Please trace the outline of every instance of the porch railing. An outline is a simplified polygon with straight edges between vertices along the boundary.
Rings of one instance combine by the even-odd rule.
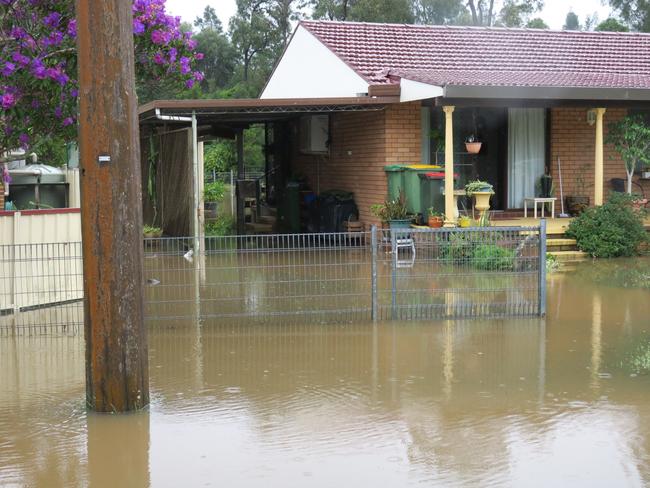
[[[545,315],[545,231],[543,222],[541,227],[502,227],[455,229],[404,229],[392,231],[373,228],[368,231],[343,233],[210,237],[205,240],[205,254],[194,255],[192,238],[145,239],[145,316],[148,324],[216,324],[237,325],[251,322],[344,323],[371,320],[422,320],[456,318]],[[81,247],[79,242],[53,245],[0,246],[0,333],[41,333],[45,331],[77,331],[83,323]]]

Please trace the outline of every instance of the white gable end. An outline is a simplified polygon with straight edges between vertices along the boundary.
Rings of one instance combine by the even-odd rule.
[[[303,26],[299,25],[286,50],[260,97],[261,99],[294,98],[323,98],[354,97],[361,93],[368,93],[368,83],[351,68],[340,59]]]

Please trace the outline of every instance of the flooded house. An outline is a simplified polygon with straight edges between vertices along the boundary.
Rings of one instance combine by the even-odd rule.
[[[634,112],[646,116],[650,100],[650,35],[638,33],[557,31],[534,29],[400,25],[345,22],[303,21],[299,25],[258,99],[155,101],[140,108],[143,141],[152,133],[174,132],[185,126],[185,154],[183,174],[196,171],[185,187],[192,200],[184,200],[183,225],[168,223],[170,235],[186,235],[193,227],[199,228],[202,212],[201,191],[188,191],[201,176],[200,151],[193,160],[191,144],[221,136],[241,140],[244,129],[258,123],[265,127],[265,166],[263,174],[249,179],[241,150],[237,173],[239,233],[339,231],[341,221],[353,216],[365,224],[379,223],[369,208],[402,188],[412,214],[425,214],[430,206],[444,215],[448,224],[457,222],[458,210],[471,205],[462,193],[467,181],[485,180],[495,188],[490,204],[491,219],[510,223],[546,208],[563,217],[587,205],[601,205],[610,190],[620,191],[625,168],[619,154],[605,142],[608,125]],[[326,203],[334,190],[351,204],[337,222],[327,223],[327,216],[300,216],[311,202],[322,197]],[[639,171],[634,178],[635,191],[650,195],[650,181]],[[554,219],[548,224],[561,233],[567,221]],[[191,133],[192,116],[196,127],[194,137]],[[148,166],[143,156],[143,174]]]

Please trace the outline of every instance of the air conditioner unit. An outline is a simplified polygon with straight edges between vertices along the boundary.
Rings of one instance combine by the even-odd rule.
[[[301,152],[306,153],[324,154],[329,152],[329,115],[309,115],[303,116],[300,120],[300,146]]]

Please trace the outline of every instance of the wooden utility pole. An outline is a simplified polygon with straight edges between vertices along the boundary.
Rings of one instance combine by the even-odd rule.
[[[77,0],[78,55],[80,99],[79,136],[81,172],[81,206],[85,309],[86,373],[86,395],[88,408],[100,412],[122,412],[140,409],[149,403],[147,341],[143,318],[143,268],[142,211],[139,135],[135,82],[131,0]]]

